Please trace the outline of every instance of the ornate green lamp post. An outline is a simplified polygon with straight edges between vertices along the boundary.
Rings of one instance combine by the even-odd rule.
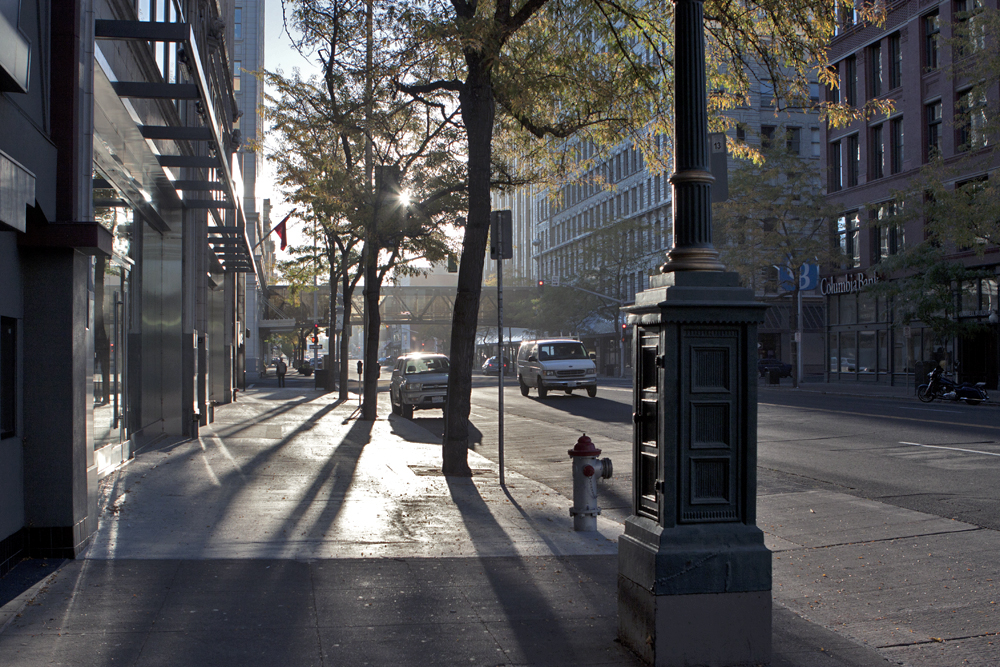
[[[633,510],[619,544],[619,636],[621,641],[653,665],[722,666],[768,664],[771,656],[771,555],[756,524],[756,332],[766,307],[753,301],[752,290],[739,287],[737,274],[725,271],[711,240],[711,177],[709,167],[702,0],[675,0],[675,170],[670,179],[673,186],[674,245],[649,289],[637,295],[635,305],[624,309],[633,328],[634,408],[633,466]]]

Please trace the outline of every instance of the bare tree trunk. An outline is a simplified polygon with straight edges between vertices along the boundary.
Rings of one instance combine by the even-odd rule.
[[[372,421],[377,418],[377,375],[372,374],[378,367],[373,368],[372,360],[377,360],[378,322],[379,324],[377,272],[378,250],[374,242],[382,194],[373,189],[373,180],[374,168],[372,138],[373,90],[373,0],[366,0],[366,20],[365,125],[366,129],[365,152],[365,185],[374,203],[372,217],[366,230],[364,252],[364,272],[365,276],[364,293],[365,312],[364,347],[364,374],[362,412],[362,419]],[[370,344],[374,329],[375,345]]]
[[[469,75],[460,95],[463,120],[468,134],[469,207],[453,317],[450,354],[451,368],[449,379],[442,470],[445,475],[471,476],[468,460],[468,438],[472,383],[472,364],[475,354],[475,339],[489,226],[492,135],[495,111],[489,67],[482,56],[467,55]]]
[[[339,398],[344,401],[348,401],[348,386],[350,369],[348,365],[350,345],[349,335],[350,327],[350,320],[352,313],[352,301],[353,291],[348,274],[345,272],[342,286],[344,309],[340,343],[340,369],[339,376],[340,389]]]

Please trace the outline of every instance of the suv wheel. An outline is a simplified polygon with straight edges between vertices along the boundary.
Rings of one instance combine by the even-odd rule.
[[[540,398],[544,398],[546,397],[548,392],[547,388],[540,383],[537,390],[538,390],[538,397]]]
[[[401,412],[401,416],[406,419],[412,420],[413,416],[413,406],[410,404],[404,404],[406,403],[400,405]]]
[[[401,409],[394,399],[391,390],[390,393],[390,398],[391,410],[393,414],[397,415],[401,415]]]
[[[596,397],[597,393],[597,388],[598,387],[595,386],[591,387],[587,387],[587,392],[588,396],[592,398]]]
[[[518,376],[519,387],[521,395],[525,397],[529,395],[529,388],[524,382],[523,377]]]

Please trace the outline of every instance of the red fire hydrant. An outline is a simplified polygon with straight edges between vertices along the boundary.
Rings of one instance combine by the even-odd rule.
[[[605,479],[612,478],[612,461],[608,458],[597,460],[602,451],[595,447],[591,439],[583,433],[572,450],[567,451],[572,458],[573,492],[574,505],[569,511],[574,520],[574,531],[597,531],[596,517],[601,511],[597,504],[597,489],[596,480],[598,476]]]

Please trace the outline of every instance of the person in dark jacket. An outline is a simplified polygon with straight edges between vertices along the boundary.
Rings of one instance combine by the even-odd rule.
[[[276,372],[278,380],[278,387],[285,387],[285,377],[287,370],[287,366],[283,359],[278,359],[276,366]]]

